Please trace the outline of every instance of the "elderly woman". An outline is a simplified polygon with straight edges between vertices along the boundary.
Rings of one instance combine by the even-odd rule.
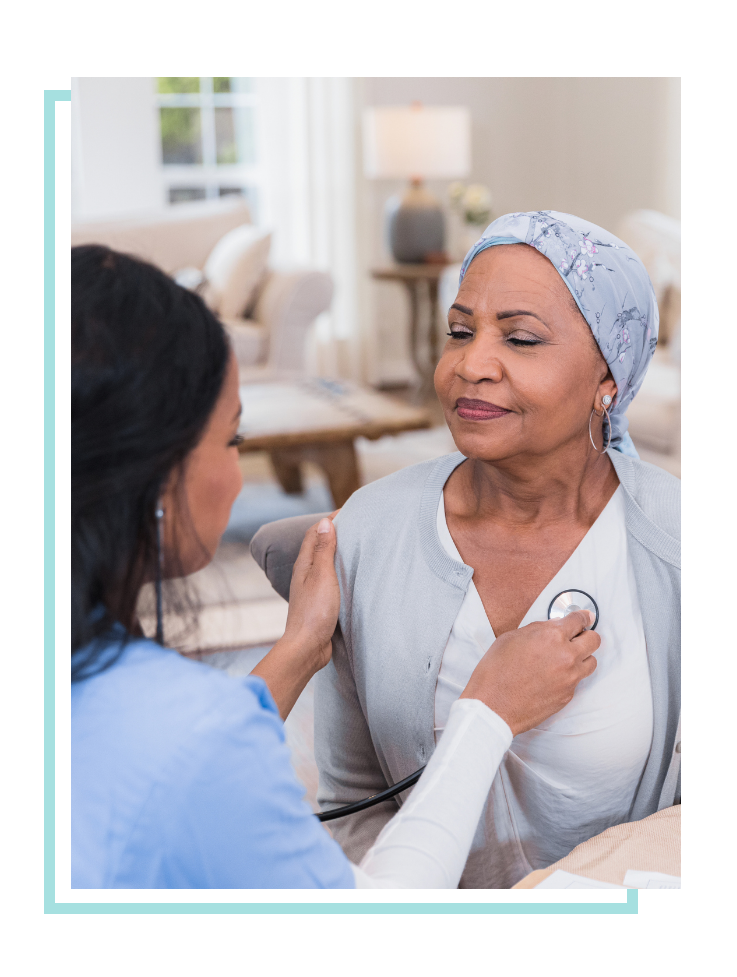
[[[445,727],[451,708],[483,654],[503,633],[547,618],[551,601],[564,590],[585,591],[599,605],[597,670],[580,684],[571,702],[551,719],[515,737],[493,781],[460,886],[508,888],[533,869],[543,868],[610,826],[646,816],[679,800],[679,480],[637,458],[624,414],[643,379],[657,341],[658,313],[650,281],[637,255],[608,232],[567,214],[539,212],[508,215],[492,223],[464,261],[457,298],[449,312],[449,337],[435,375],[435,386],[459,453],[399,471],[356,492],[337,517],[337,564],[342,600],[332,662],[319,674],[316,698],[316,756],[320,771],[319,802],[326,809],[350,803],[397,782],[428,762]],[[333,823],[333,833],[351,859],[358,862],[397,808],[393,800]]]

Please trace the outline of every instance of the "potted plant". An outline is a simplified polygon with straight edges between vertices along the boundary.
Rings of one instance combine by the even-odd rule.
[[[492,198],[489,189],[481,184],[475,184],[467,185],[461,182],[454,182],[449,189],[449,194],[451,206],[460,224],[458,250],[465,254],[479,238],[492,219]]]

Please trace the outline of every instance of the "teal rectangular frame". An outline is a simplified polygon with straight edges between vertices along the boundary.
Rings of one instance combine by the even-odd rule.
[[[628,889],[626,903],[457,903],[130,903],[56,903],[55,891],[55,229],[55,106],[57,101],[71,101],[71,90],[45,90],[44,97],[44,422],[46,434],[44,441],[44,773],[44,910],[46,914],[453,914],[613,914],[638,914],[638,890]]]

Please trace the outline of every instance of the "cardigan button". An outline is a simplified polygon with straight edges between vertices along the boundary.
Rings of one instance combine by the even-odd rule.
[[[679,754],[681,753],[681,742],[679,741],[675,746],[675,752]]]

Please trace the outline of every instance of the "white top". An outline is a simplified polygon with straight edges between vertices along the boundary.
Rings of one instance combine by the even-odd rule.
[[[582,590],[593,596],[599,608],[597,670],[579,684],[571,702],[537,728],[516,736],[495,777],[472,849],[487,863],[483,877],[493,879],[492,888],[509,888],[532,870],[545,867],[570,852],[576,845],[613,825],[626,821],[650,750],[653,727],[651,688],[642,618],[627,542],[622,490],[620,486],[570,558],[533,603],[519,626],[546,619],[550,602],[561,590]],[[435,698],[436,741],[445,726],[451,705],[460,694],[479,660],[496,639],[475,585],[471,582],[449,637],[439,673]],[[439,537],[450,558],[463,562],[447,527],[443,495],[436,514]],[[463,885],[474,888],[473,869],[469,865]]]

